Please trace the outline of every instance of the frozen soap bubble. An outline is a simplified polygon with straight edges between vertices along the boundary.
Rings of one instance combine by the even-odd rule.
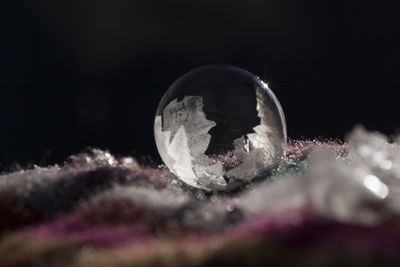
[[[155,139],[158,150],[162,159],[171,172],[183,181],[191,186],[207,190],[229,190],[260,175],[278,163],[285,154],[286,142],[286,124],[282,108],[276,97],[266,84],[256,76],[243,69],[231,66],[217,66],[200,67],[182,76],[169,88],[162,98],[157,109],[154,125]]]

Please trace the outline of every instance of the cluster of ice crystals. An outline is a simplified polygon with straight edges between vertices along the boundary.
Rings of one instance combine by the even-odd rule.
[[[365,187],[387,202],[391,209],[400,211],[400,140],[398,137],[394,143],[389,143],[387,137],[378,133],[368,133],[362,127],[357,127],[348,138],[350,150],[350,160],[353,164],[356,172],[363,177],[362,182]]]
[[[70,156],[69,161],[74,165],[98,166],[115,166],[117,165],[117,161],[111,153],[95,148],[91,149],[86,149],[88,150],[77,155]]]

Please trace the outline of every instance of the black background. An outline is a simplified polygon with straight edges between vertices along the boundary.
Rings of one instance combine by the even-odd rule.
[[[397,9],[389,2],[266,0],[141,1],[73,0],[66,1],[42,0],[30,1],[12,0],[1,4],[0,96],[0,169],[10,168],[12,162],[45,164],[63,161],[69,155],[89,146],[107,148],[116,154],[150,155],[158,159],[153,137],[153,119],[158,102],[164,92],[177,77],[194,68],[202,65],[219,63],[235,65],[246,69],[266,80],[282,104],[287,120],[289,137],[343,137],[356,124],[363,124],[369,129],[396,135],[400,124],[398,91],[400,87],[399,65],[400,59],[398,36]]]

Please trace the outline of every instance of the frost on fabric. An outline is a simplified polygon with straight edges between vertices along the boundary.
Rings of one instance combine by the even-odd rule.
[[[108,152],[97,149],[91,149],[93,150],[71,157],[63,167],[57,166],[45,168],[39,167],[29,170],[24,170],[13,173],[0,176],[0,195],[9,198],[14,198],[29,203],[30,207],[37,211],[45,217],[50,217],[62,211],[67,211],[75,206],[81,200],[93,194],[109,187],[114,183],[119,183],[123,184],[129,182],[135,178],[140,179],[135,173],[128,172],[131,168],[135,169],[139,167],[133,158],[122,158],[120,163]]]
[[[39,213],[48,218],[71,209],[84,203],[93,203],[103,200],[111,200],[126,199],[150,210],[164,220],[175,220],[178,225],[215,231],[224,229],[231,224],[257,217],[290,212],[301,213],[306,210],[338,221],[372,225],[399,213],[400,157],[400,146],[396,143],[388,143],[387,138],[382,135],[367,132],[362,128],[357,128],[347,137],[348,145],[342,146],[335,144],[304,142],[300,150],[292,145],[286,158],[276,169],[274,173],[262,180],[250,183],[247,187],[231,193],[206,195],[200,191],[186,189],[164,169],[141,168],[132,158],[116,159],[109,153],[98,150],[72,157],[65,165],[46,168],[37,168],[0,176],[0,197],[5,197],[22,200]],[[179,129],[174,135],[179,136]]]
[[[0,176],[0,266],[48,266],[49,254],[61,260],[67,255],[62,253],[67,246],[77,250],[67,252],[76,264],[67,266],[124,266],[131,262],[124,259],[139,249],[142,261],[155,260],[153,266],[159,263],[160,255],[166,255],[165,266],[182,266],[181,261],[184,256],[197,260],[187,266],[209,266],[204,255],[210,255],[224,263],[234,255],[240,255],[253,266],[269,258],[281,262],[288,255],[299,255],[297,248],[301,247],[302,251],[298,259],[306,259],[303,252],[308,250],[307,256],[314,258],[333,253],[326,262],[337,258],[335,253],[343,250],[346,261],[350,251],[362,258],[361,265],[381,253],[390,253],[397,259],[400,238],[399,223],[400,147],[398,139],[390,144],[386,136],[358,127],[348,135],[346,144],[324,141],[289,141],[286,154],[282,162],[260,180],[249,182],[246,186],[230,192],[208,192],[186,186],[163,166],[156,168],[141,166],[131,157],[117,157],[105,151],[93,149],[72,157],[62,165],[16,172]],[[111,253],[105,262],[95,260],[107,253]],[[176,265],[169,263],[171,257],[177,259]],[[244,137],[236,142],[246,144]],[[94,261],[90,264],[86,261],[88,256]],[[204,256],[198,257],[200,249]],[[308,261],[301,266],[309,266]],[[58,245],[64,249],[57,250]]]
[[[377,133],[370,133],[358,126],[347,138],[348,144],[348,158],[338,157],[338,152],[328,146],[318,145],[311,149],[307,157],[308,170],[300,177],[285,174],[270,182],[251,189],[236,200],[237,204],[249,214],[255,214],[296,210],[307,208],[312,210],[318,214],[343,222],[366,224],[369,225],[378,223],[391,216],[398,214],[399,210],[400,160],[400,147],[398,143],[389,143],[386,137]]]

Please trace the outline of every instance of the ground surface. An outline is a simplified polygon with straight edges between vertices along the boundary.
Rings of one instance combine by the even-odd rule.
[[[400,226],[397,209],[397,172],[399,149],[396,144],[389,144],[383,136],[373,136],[361,129],[357,129],[350,136],[347,143],[323,141],[292,141],[288,143],[287,156],[278,167],[256,181],[230,193],[209,193],[189,188],[174,177],[163,167],[140,166],[133,158],[116,157],[102,150],[90,150],[70,158],[61,166],[24,170],[0,176],[0,266],[229,266],[254,266],[271,264],[282,266],[399,266],[398,251],[400,247]]]

